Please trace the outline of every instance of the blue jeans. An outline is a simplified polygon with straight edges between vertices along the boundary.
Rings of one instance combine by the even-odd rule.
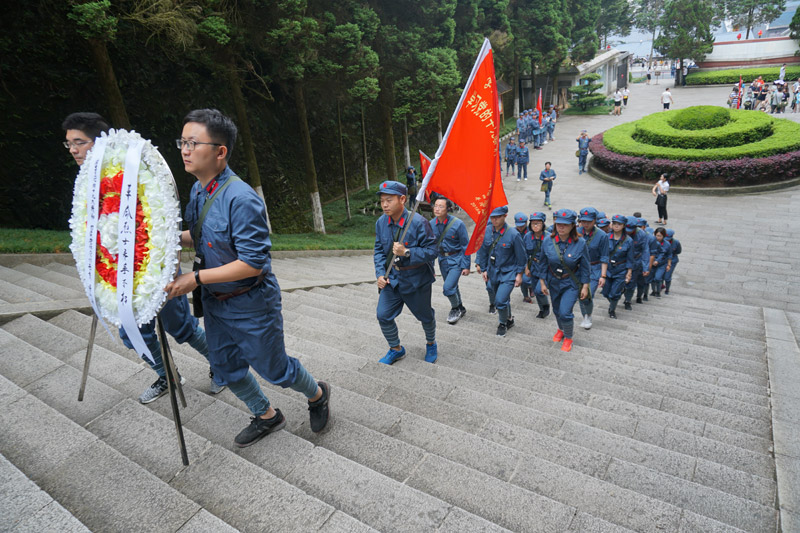
[[[516,162],[507,160],[506,163],[506,172],[508,175],[510,167],[512,173],[514,170],[515,163]]]
[[[573,282],[569,279],[565,280],[551,280],[548,284],[553,311],[557,321],[559,329],[565,332],[565,338],[572,338],[573,330],[573,322],[574,318],[573,311],[574,306],[579,296],[579,289],[575,287]]]
[[[490,276],[489,282],[487,284],[487,290],[488,292],[491,285],[490,297],[494,295],[494,304],[498,311],[499,322],[503,323],[507,322],[511,315],[511,311],[510,296],[514,287],[514,282],[507,282],[493,281]]]
[[[578,163],[580,172],[581,171],[585,171],[586,164],[588,155],[588,153],[583,153],[582,150],[579,156],[579,161]]]
[[[550,195],[552,188],[552,186],[548,186],[546,190],[545,191],[545,204],[550,204]]]
[[[443,294],[453,303],[455,300],[460,306],[462,302],[460,292],[458,285],[461,275],[461,268],[453,266],[448,267],[447,265],[440,261],[439,265],[441,274],[444,280],[443,287]],[[450,306],[454,308],[458,306],[454,305]]]
[[[519,163],[517,172],[518,174],[516,178],[521,179],[523,172],[524,174],[524,178],[527,179],[527,163]]]

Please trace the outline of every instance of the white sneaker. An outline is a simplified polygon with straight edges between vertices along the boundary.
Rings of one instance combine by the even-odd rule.
[[[548,141],[545,140],[542,144],[546,145],[547,143],[548,145]]]
[[[527,181],[529,179],[526,177],[525,176],[524,181]]]
[[[521,181],[518,177],[516,181],[519,182]]]
[[[592,325],[592,322],[591,315],[585,315],[582,324],[581,324],[583,328],[587,330],[591,329]]]

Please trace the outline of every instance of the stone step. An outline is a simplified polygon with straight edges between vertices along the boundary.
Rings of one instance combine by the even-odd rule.
[[[24,277],[15,279],[10,281],[0,278],[0,299],[9,304],[14,304],[36,302],[50,301],[53,299],[37,292],[21,286],[18,284],[20,280],[31,278],[23,275]],[[11,270],[17,274],[21,273]]]
[[[43,267],[51,271],[60,273],[67,276],[77,279],[79,279],[79,277],[76,266],[73,264],[69,265],[57,262],[52,262]]]
[[[81,294],[85,294],[85,289],[81,281],[77,276],[77,271],[73,268],[73,275],[68,275],[58,271],[50,270],[49,268],[37,266],[28,263],[24,263],[14,267],[14,270],[24,273],[67,288]]]
[[[20,289],[25,289],[40,295],[39,299],[29,301],[56,300],[62,300],[77,299],[85,296],[85,292],[81,289],[74,289],[63,285],[59,282],[53,282],[16,269],[8,269],[5,267],[0,267],[4,270],[0,272],[0,279],[13,284]],[[5,287],[0,284],[0,297],[17,304],[7,296]],[[5,271],[9,270],[17,274],[15,276]],[[8,292],[9,296],[16,293]]]

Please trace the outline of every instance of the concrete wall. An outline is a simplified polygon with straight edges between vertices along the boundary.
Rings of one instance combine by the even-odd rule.
[[[800,56],[793,55],[800,49],[797,41],[788,37],[778,37],[776,38],[752,39],[740,41],[729,41],[714,43],[713,51],[701,62],[696,63],[702,68],[728,68],[742,66],[777,65],[784,63],[800,63]]]

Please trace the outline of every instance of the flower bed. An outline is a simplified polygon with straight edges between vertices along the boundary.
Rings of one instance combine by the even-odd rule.
[[[687,75],[686,80],[687,85],[738,84],[740,75],[742,76],[743,84],[750,85],[752,81],[761,76],[764,81],[768,83],[778,79],[780,67],[758,67],[756,68],[734,69],[728,69],[708,71],[691,72]],[[785,80],[797,80],[800,76],[800,66],[787,66]]]
[[[639,143],[661,147],[692,149],[708,149],[741,146],[760,141],[767,138],[773,134],[773,118],[766,113],[740,110],[730,110],[713,106],[697,106],[714,108],[709,114],[712,120],[704,120],[706,115],[700,112],[689,113],[693,108],[677,111],[666,111],[653,114],[635,122],[635,130],[631,137]],[[699,126],[690,129],[689,125]],[[683,117],[689,115],[688,120]],[[678,128],[678,124],[685,127]],[[703,128],[703,124],[710,125]]]
[[[609,173],[618,177],[635,181],[655,182],[662,173],[669,173],[671,183],[681,186],[741,186],[784,181],[800,176],[800,150],[759,158],[746,158],[722,160],[696,161],[687,161],[627,155],[613,152],[604,144],[604,132],[592,137],[590,148],[593,156],[592,164]]]

